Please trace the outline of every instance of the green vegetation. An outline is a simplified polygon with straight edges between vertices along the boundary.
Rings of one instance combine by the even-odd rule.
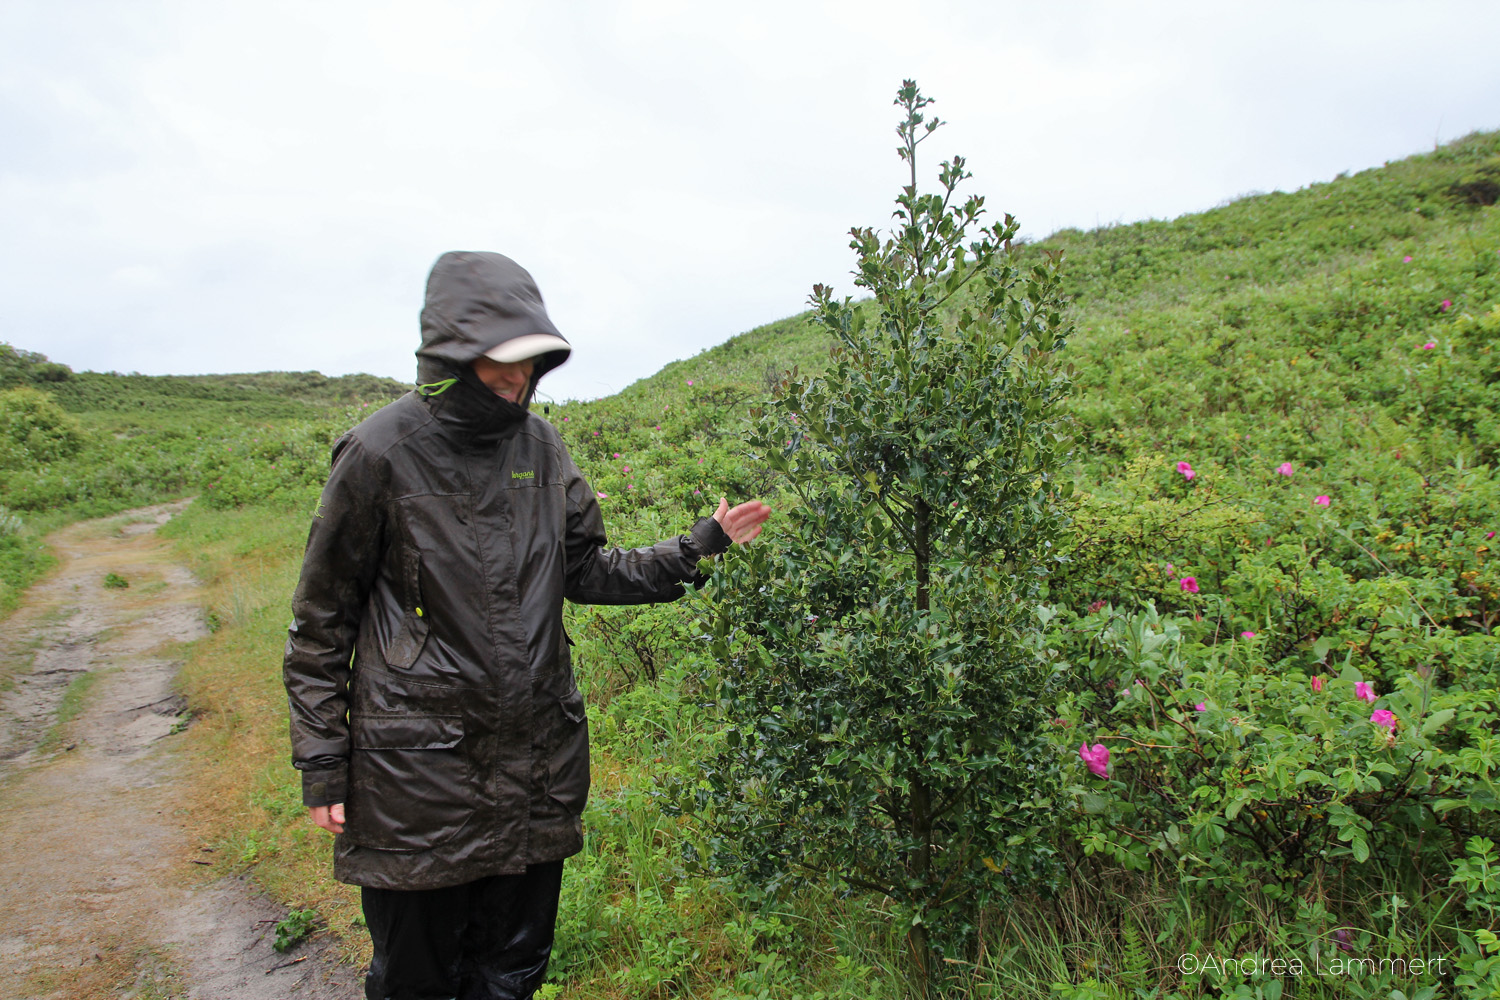
[[[1065,406],[1075,461],[1059,479],[1071,524],[1032,612],[1047,689],[1010,692],[1046,704],[1047,758],[1060,784],[1037,815],[1037,832],[964,870],[992,901],[969,909],[974,949],[947,966],[953,995],[1022,997],[1369,996],[1482,993],[1500,977],[1495,866],[1500,667],[1499,527],[1500,213],[1486,187],[1500,167],[1500,134],[1486,132],[1395,164],[1288,193],[1257,195],[1196,215],[1014,243],[1005,261],[1025,271],[1062,249],[1073,391]],[[35,533],[66,518],[197,492],[201,500],[168,527],[211,585],[214,634],[196,645],[184,677],[200,722],[185,735],[202,753],[203,801],[223,803],[202,832],[224,867],[251,871],[281,899],[315,909],[341,934],[358,925],[354,894],[328,880],[326,835],[307,824],[285,756],[285,707],[277,665],[308,512],[333,436],[369,410],[300,375],[168,381],[68,372],[33,354],[0,348],[5,447],[32,456],[0,478],[0,570],[13,587],[43,564]],[[563,995],[583,997],[900,997],[907,932],[896,907],[828,883],[738,888],[703,869],[714,817],[681,806],[706,784],[731,739],[724,671],[707,641],[716,608],[699,596],[664,608],[569,608],[594,736],[595,794],[586,814],[587,848],[569,864],[553,976]],[[823,374],[834,339],[803,315],[752,331],[604,399],[548,408],[599,493],[615,544],[637,545],[681,530],[723,495],[765,498],[776,507],[762,555],[808,511],[783,471],[745,455],[752,406],[771,407],[782,370]],[[1359,975],[1277,974],[1269,960],[1296,958],[1319,962],[1443,957],[1442,974],[1386,968]],[[1180,967],[1180,956],[1268,960],[1249,971]],[[938,311],[951,327],[976,300],[961,294]],[[996,810],[1029,809],[1020,788]],[[852,527],[840,543],[869,554]]]
[[[25,586],[51,568],[55,561],[34,527],[25,523],[19,515],[0,505],[0,615],[5,615],[14,609]]]
[[[275,923],[275,939],[272,946],[276,952],[283,953],[291,949],[304,940],[318,927],[318,916],[316,910],[310,908],[290,910],[285,918]]]

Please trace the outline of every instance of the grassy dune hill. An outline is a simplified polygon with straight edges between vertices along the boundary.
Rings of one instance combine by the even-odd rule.
[[[1017,253],[1063,250],[1075,331],[1064,353],[1074,368],[1075,495],[1068,557],[1048,583],[1048,644],[1057,665],[1057,748],[1067,793],[1047,808],[1057,864],[1049,890],[1018,882],[1005,910],[974,914],[978,950],[953,966],[969,996],[1201,996],[1215,981],[1173,972],[1175,956],[1194,948],[1379,955],[1393,948],[1451,959],[1442,987],[1454,994],[1459,958],[1473,971],[1500,897],[1478,872],[1500,868],[1466,845],[1496,830],[1494,689],[1500,683],[1497,444],[1500,440],[1500,133],[1482,133],[1389,165],[1292,192],[1256,195],[1179,219],[1058,233]],[[183,675],[196,711],[204,800],[224,803],[202,828],[224,871],[249,871],[285,901],[313,905],[358,947],[355,897],[328,879],[324,836],[307,826],[288,764],[278,666],[289,592],[330,440],[397,387],[296,373],[169,379],[56,372],[39,357],[1,348],[0,446],[9,447],[0,503],[19,514],[12,551],[40,524],[191,491],[202,500],[169,528],[213,588],[212,628]],[[702,653],[702,600],[648,608],[568,608],[595,744],[587,850],[570,863],[550,997],[899,997],[902,935],[877,901],[828,895],[773,896],[697,867],[702,824],[663,806],[671,779],[693,780],[722,736],[711,697],[716,667]],[[789,514],[775,477],[740,444],[745,415],[784,369],[820,370],[832,342],[799,315],[747,332],[604,399],[546,407],[599,494],[613,542],[632,546],[679,532],[724,494],[767,497]],[[1414,995],[1411,981],[1393,976],[1297,984],[1305,996]],[[1089,774],[1075,750],[1100,739],[1120,749],[1108,781]],[[1387,737],[1355,683],[1368,685],[1398,725]],[[1212,754],[1178,753],[1184,724]],[[1282,988],[1261,975],[1252,987],[1268,998]],[[15,582],[38,570],[36,560],[7,571]]]

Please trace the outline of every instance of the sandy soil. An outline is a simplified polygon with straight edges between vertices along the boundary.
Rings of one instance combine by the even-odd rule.
[[[220,1000],[351,1000],[362,996],[359,971],[337,963],[332,943],[315,939],[283,955],[271,950],[275,924],[286,913],[237,879],[204,883],[193,863],[209,856],[186,835],[184,820],[192,806],[180,793],[184,764],[175,752],[176,736],[191,722],[172,686],[182,644],[204,635],[203,615],[192,573],[174,563],[155,530],[183,506],[176,503],[65,528],[51,539],[62,563],[58,571],[30,591],[22,607],[0,627],[0,921],[0,996],[60,1000],[115,996]],[[128,587],[106,587],[108,573],[127,581]]]

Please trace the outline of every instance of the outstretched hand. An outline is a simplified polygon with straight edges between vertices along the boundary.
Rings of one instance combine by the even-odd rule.
[[[753,539],[760,533],[765,522],[771,514],[771,508],[759,500],[746,501],[732,508],[728,505],[727,498],[721,497],[717,510],[712,516],[734,543],[743,544]]]

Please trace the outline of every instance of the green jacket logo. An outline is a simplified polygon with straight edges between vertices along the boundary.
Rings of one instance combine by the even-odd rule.
[[[527,479],[534,478],[535,474],[534,470],[530,470],[523,472],[512,472],[512,479]]]

